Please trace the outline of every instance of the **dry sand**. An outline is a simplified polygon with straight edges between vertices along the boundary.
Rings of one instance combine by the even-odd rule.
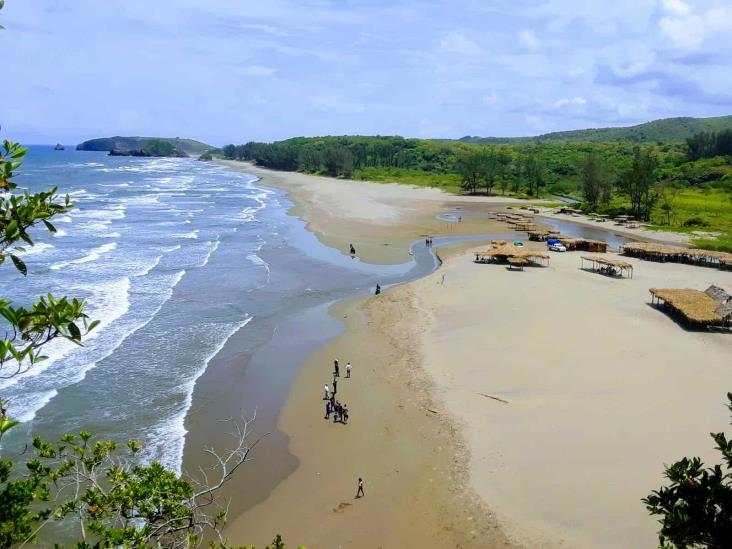
[[[655,547],[656,522],[648,516],[639,499],[662,483],[662,464],[687,454],[715,458],[708,433],[729,426],[723,397],[732,384],[732,335],[686,331],[648,303],[650,286],[706,288],[712,282],[732,289],[732,274],[705,268],[630,260],[636,267],[634,280],[616,280],[579,270],[579,253],[553,254],[551,266],[510,273],[502,266],[473,264],[464,244],[449,249],[450,259],[433,275],[377,296],[336,305],[333,315],[344,320],[347,331],[309,359],[295,381],[279,425],[290,437],[290,450],[301,461],[296,471],[276,487],[269,498],[231,522],[228,533],[232,541],[262,544],[281,531],[288,543],[320,547],[501,547],[518,543],[533,547]],[[417,230],[440,234],[434,218],[451,200],[427,190],[330,180],[316,182],[309,176],[276,173],[277,185],[289,190],[303,216],[323,241],[341,247],[353,239],[366,251],[366,260],[401,261]],[[354,379],[340,381],[339,397],[352,410],[349,426],[324,421],[323,383],[329,382],[333,357],[354,362]],[[366,498],[354,500],[356,477],[366,479]],[[265,184],[274,184],[271,172],[261,171]]]
[[[580,253],[553,254],[550,267],[513,272],[500,265],[475,265],[467,253],[444,264],[445,286],[434,275],[411,284],[420,308],[430,319],[430,327],[422,333],[424,367],[434,382],[436,396],[459,421],[471,452],[471,485],[496,512],[505,530],[531,547],[656,547],[656,521],[649,517],[640,499],[662,484],[662,465],[688,454],[717,459],[708,432],[724,430],[729,424],[724,395],[732,386],[732,334],[687,331],[662,312],[650,306],[649,287],[688,287],[704,289],[713,282],[732,291],[732,273],[698,267],[629,260],[636,267],[633,280],[617,280],[580,270]]]

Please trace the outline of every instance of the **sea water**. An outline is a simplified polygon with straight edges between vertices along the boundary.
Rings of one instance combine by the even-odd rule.
[[[36,245],[19,254],[29,269],[25,278],[7,262],[0,271],[0,295],[26,307],[44,294],[84,298],[90,319],[100,319],[100,325],[83,340],[83,347],[57,339],[42,350],[49,358],[17,376],[0,380],[0,395],[9,402],[9,414],[23,422],[3,440],[3,453],[21,450],[31,434],[55,439],[63,433],[85,430],[116,441],[136,439],[144,444],[145,459],[156,459],[181,472],[187,420],[197,379],[234,334],[250,350],[270,341],[281,317],[357,293],[370,292],[377,281],[384,286],[424,275],[436,267],[435,255],[423,245],[414,245],[414,261],[392,266],[368,265],[321,244],[304,226],[303,222],[287,214],[291,204],[283,192],[262,187],[254,176],[193,159],[111,157],[102,152],[54,151],[50,146],[31,147],[17,178],[19,188],[35,192],[56,186],[72,200],[75,209],[52,220],[58,230],[53,234],[40,227],[30,231]],[[272,364],[272,376],[282,376],[282,371]]]

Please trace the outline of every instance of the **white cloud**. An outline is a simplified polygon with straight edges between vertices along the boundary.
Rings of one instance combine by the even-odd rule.
[[[691,9],[686,3],[681,0],[662,0],[662,4],[665,11],[673,15],[682,16],[686,15],[690,13]]]
[[[700,12],[692,12],[690,7],[679,0],[665,0],[664,5],[672,15],[662,17],[659,22],[659,26],[663,33],[678,47],[684,49],[699,49],[709,35],[720,32],[727,32],[732,30],[732,7],[715,8]],[[672,10],[668,8],[667,4],[675,6]]]
[[[483,53],[482,49],[478,44],[461,33],[450,33],[441,39],[439,48],[441,52],[450,53],[454,53],[464,55],[479,55]]]
[[[519,41],[526,47],[532,50],[537,49],[539,45],[539,41],[536,35],[533,30],[527,29],[522,29],[517,33]]]
[[[265,77],[275,75],[276,69],[260,65],[251,65],[242,68],[241,71],[244,75],[248,76],[259,77]]]
[[[498,97],[495,93],[491,93],[483,98],[484,102],[488,103],[489,104],[494,104],[498,101]]]
[[[554,103],[555,108],[561,108],[569,106],[582,106],[587,104],[587,100],[583,97],[580,96],[576,96],[572,98],[563,98],[559,100]]]

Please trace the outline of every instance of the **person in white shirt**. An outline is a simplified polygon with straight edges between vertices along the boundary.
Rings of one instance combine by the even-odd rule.
[[[346,366],[346,378],[350,378],[351,376],[351,370],[352,366],[350,362],[348,362]]]
[[[329,398],[329,387],[326,383],[324,386],[324,400],[328,400]]]

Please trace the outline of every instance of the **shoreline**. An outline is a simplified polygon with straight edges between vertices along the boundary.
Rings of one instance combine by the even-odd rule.
[[[470,274],[472,264],[463,253],[480,242],[463,242],[438,248],[446,262],[438,272],[388,290],[380,296],[337,303],[332,310],[346,324],[343,333],[312,354],[294,380],[277,426],[289,437],[289,450],[300,461],[296,469],[273,489],[268,498],[232,520],[226,532],[233,541],[266,543],[275,531],[285,534],[285,541],[314,547],[343,545],[351,547],[400,546],[418,539],[421,547],[441,547],[457,543],[462,547],[508,546],[520,542],[543,547],[597,545],[597,540],[580,529],[554,526],[574,516],[536,519],[546,513],[500,491],[484,489],[495,482],[495,472],[507,464],[496,458],[496,449],[485,454],[485,432],[477,431],[471,419],[484,413],[485,399],[461,409],[464,396],[452,394],[455,376],[487,375],[464,367],[481,361],[481,355],[471,355],[471,341],[488,342],[475,334],[468,340],[441,313],[460,302],[459,319],[466,315],[501,341],[515,336],[510,332],[499,335],[502,325],[491,325],[486,316],[469,311],[476,301],[488,303],[498,297]],[[423,189],[416,190],[412,204],[405,205],[400,197],[381,197],[399,212],[407,210],[405,223],[395,221],[384,212],[367,225],[344,214],[315,225],[309,217],[322,213],[322,196],[344,182],[337,180],[304,191],[303,185],[313,177],[296,174],[298,191],[309,196],[289,194],[297,205],[289,214],[302,216],[321,241],[342,250],[347,240],[359,242],[359,231],[375,229],[392,247],[385,252],[376,245],[366,251],[370,261],[395,262],[400,241],[414,240],[414,231],[426,226],[437,236],[441,227],[458,226],[465,231],[469,224],[441,224],[435,217],[455,204],[441,197],[418,198]],[[354,362],[354,376],[359,370],[357,364],[367,364],[368,399],[359,394],[348,395],[351,422],[336,434],[323,421],[319,395],[334,355]],[[694,439],[698,455],[709,456],[704,431],[724,415],[701,406],[704,417],[697,418],[702,434],[685,432],[683,440]],[[677,327],[657,312],[638,309],[655,330],[667,330],[670,338]],[[506,302],[499,316],[516,314],[517,306],[527,298],[507,287],[500,297]],[[658,453],[645,461],[653,466],[651,489],[660,485],[662,464],[676,456]],[[447,274],[447,290],[454,284],[471,295],[488,291],[491,297],[472,298],[469,303],[443,288],[438,279]],[[406,356],[405,343],[410,351],[413,380],[381,363],[391,364]],[[358,473],[364,475],[368,497],[354,505],[350,491]],[[596,291],[603,278],[582,272],[576,283],[585,291]],[[510,488],[525,497],[537,496],[521,482],[515,471],[504,471],[517,485]],[[703,281],[705,271],[687,271],[668,264],[664,269]],[[645,515],[636,519],[644,536],[655,530],[655,521]],[[399,476],[383,482],[393,463],[400,463]],[[375,194],[385,185],[357,182]],[[363,439],[380,441],[381,452],[363,444]],[[487,224],[485,219],[470,221],[472,231]],[[280,175],[279,187],[289,191],[286,173]],[[271,185],[267,171],[258,170],[264,185]],[[638,269],[665,274],[644,262]],[[454,362],[463,368],[445,372],[444,366]],[[526,322],[519,317],[505,325],[522,326]],[[480,201],[478,208],[506,206]],[[565,272],[571,253],[559,260]],[[613,234],[614,229],[590,225],[594,229]],[[435,514],[435,501],[448,503]],[[686,344],[691,349],[697,345],[692,334]],[[438,290],[453,296],[442,302]],[[592,329],[592,325],[579,324],[574,330]],[[545,295],[526,292],[535,301]],[[529,268],[525,279],[540,272]],[[374,533],[373,524],[381,524],[383,530]],[[519,442],[511,437],[506,450]],[[530,479],[533,468],[520,473]],[[337,192],[335,200],[348,198]],[[552,475],[536,477],[537,483]],[[370,423],[361,424],[365,413]],[[379,412],[370,413],[375,402]],[[500,427],[502,415],[494,417]],[[518,377],[512,384],[527,381]],[[490,395],[502,395],[491,388]]]

